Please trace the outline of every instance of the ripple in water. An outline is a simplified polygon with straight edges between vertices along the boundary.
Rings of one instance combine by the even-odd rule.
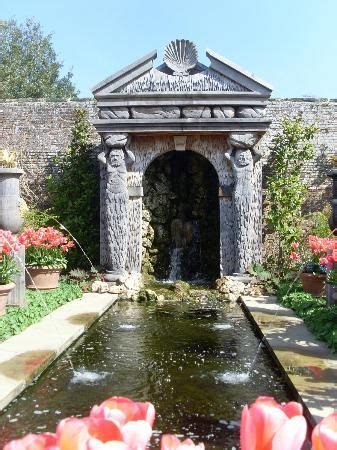
[[[220,330],[226,330],[232,328],[232,326],[230,324],[226,323],[217,323],[219,324],[215,324],[214,323],[213,328]]]
[[[74,384],[94,384],[106,378],[111,373],[107,372],[100,372],[100,373],[89,371],[82,369],[78,370],[74,370],[73,378],[71,379],[71,383]]]
[[[136,329],[137,327],[136,325],[128,324],[123,324],[119,326],[119,329],[123,329],[128,330]]]
[[[249,373],[247,372],[225,372],[225,373],[217,375],[216,378],[219,381],[230,384],[237,384],[246,383],[249,379]]]

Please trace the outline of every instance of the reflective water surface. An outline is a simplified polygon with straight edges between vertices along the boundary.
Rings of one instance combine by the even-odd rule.
[[[157,446],[160,434],[169,432],[205,442],[207,449],[220,449],[238,447],[239,423],[242,406],[260,395],[272,395],[279,401],[291,400],[291,395],[269,355],[262,346],[254,366],[249,373],[259,342],[249,322],[238,305],[234,307],[214,299],[201,302],[166,302],[156,305],[122,302],[110,309],[103,317],[16,400],[12,402],[0,417],[0,447],[9,440],[31,432],[53,431],[57,422],[62,418],[71,415],[82,416],[87,414],[92,406],[113,395],[126,396],[138,401],[149,400],[155,405],[157,413],[153,445]],[[67,357],[71,358],[74,370],[70,365]]]

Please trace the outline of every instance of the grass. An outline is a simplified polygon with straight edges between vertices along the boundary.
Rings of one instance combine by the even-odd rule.
[[[61,281],[58,288],[50,291],[43,291],[27,290],[26,293],[27,305],[21,308],[14,306],[8,306],[6,315],[0,318],[0,341],[3,341],[19,333],[29,326],[37,322],[43,317],[64,304],[82,296],[82,291],[77,284],[67,281]]]
[[[280,302],[283,306],[290,308],[299,316],[318,339],[325,341],[334,352],[337,352],[337,305],[331,306],[327,306],[325,298],[317,298],[303,291],[299,284],[295,284],[291,287],[289,283],[282,283],[278,291],[277,295]]]

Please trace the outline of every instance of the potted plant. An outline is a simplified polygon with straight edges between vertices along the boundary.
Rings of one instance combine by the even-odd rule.
[[[14,290],[15,284],[13,281],[15,275],[18,271],[16,264],[13,257],[13,251],[18,250],[18,245],[16,239],[9,230],[0,230],[0,316],[4,315],[6,311],[6,306],[8,298],[8,295],[13,288]]]
[[[310,235],[307,242],[300,247],[298,243],[293,243],[292,247],[294,251],[291,252],[290,257],[295,262],[300,263],[300,278],[302,285],[304,291],[318,297],[324,296],[324,289],[327,269],[320,261],[322,257],[326,255],[328,239]]]
[[[53,289],[58,287],[60,274],[61,270],[66,268],[67,263],[66,254],[70,248],[74,246],[73,241],[69,240],[63,233],[53,227],[42,227],[36,230],[29,228],[25,229],[18,237],[19,242],[25,246],[26,250],[26,267],[27,271],[26,278],[26,284],[27,288],[36,289]]]
[[[20,203],[19,180],[23,173],[22,169],[17,168],[16,155],[14,151],[10,153],[6,150],[0,150],[0,228],[7,230],[9,230],[14,233],[17,233],[22,225],[23,220],[20,214]]]

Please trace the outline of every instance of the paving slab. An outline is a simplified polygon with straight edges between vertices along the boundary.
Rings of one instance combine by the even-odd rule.
[[[38,376],[91,325],[97,319],[112,305],[117,301],[118,296],[113,294],[105,294],[85,293],[82,298],[67,303],[43,318],[37,323],[30,326],[19,334],[8,339],[0,344],[0,410],[6,406],[19,394],[23,391],[32,380]]]
[[[255,297],[242,295],[241,299],[244,307],[261,332],[268,346],[286,373],[289,380],[299,395],[315,422],[319,421],[337,409],[337,358],[324,342],[318,340],[308,329],[302,319],[298,318],[293,311],[280,305],[274,296],[263,296]]]

